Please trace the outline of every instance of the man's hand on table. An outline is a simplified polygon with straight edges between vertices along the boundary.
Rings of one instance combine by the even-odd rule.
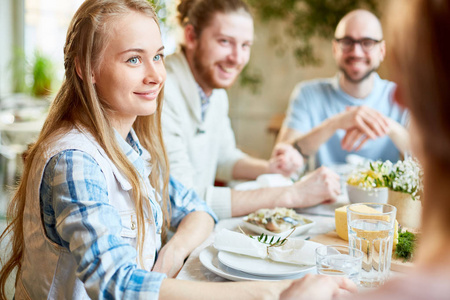
[[[289,176],[303,167],[304,160],[300,153],[296,150],[289,144],[280,143],[275,146],[270,160],[269,161],[269,173],[278,173],[288,177]]]
[[[344,277],[335,277],[320,275],[307,274],[307,275],[300,279],[293,281],[289,288],[283,291],[280,298],[282,300],[304,300],[302,299],[308,300],[312,299],[319,300],[324,300],[340,298],[346,299],[345,298],[352,293],[357,292],[357,287],[352,281]]]
[[[341,192],[340,176],[328,168],[324,167],[321,167],[306,175],[292,186],[290,187],[294,189],[294,196],[292,200],[293,202],[291,207],[308,207],[323,203],[334,203]]]

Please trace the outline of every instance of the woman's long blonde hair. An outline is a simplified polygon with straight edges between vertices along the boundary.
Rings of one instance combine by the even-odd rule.
[[[24,248],[23,217],[26,198],[26,189],[29,180],[28,176],[32,162],[36,157],[39,147],[44,147],[48,138],[56,132],[63,133],[75,128],[82,128],[90,132],[112,161],[131,183],[137,216],[138,240],[139,257],[142,258],[142,247],[145,233],[144,220],[144,209],[151,210],[142,180],[137,172],[120,148],[116,142],[114,131],[107,117],[110,112],[106,104],[99,99],[92,81],[91,73],[99,68],[102,61],[103,50],[109,39],[109,27],[114,20],[132,11],[140,12],[154,19],[158,23],[154,9],[146,0],[86,0],[75,14],[69,27],[64,50],[65,79],[50,108],[49,113],[41,132],[35,144],[30,148],[25,161],[23,175],[9,206],[7,216],[10,222],[0,237],[0,241],[4,241],[11,231],[12,252],[0,271],[0,298],[5,298],[5,286],[7,278],[16,269],[20,272]],[[164,241],[166,229],[170,226],[168,192],[169,173],[168,168],[168,162],[163,143],[161,129],[162,91],[157,100],[157,109],[154,115],[137,117],[133,127],[143,147],[148,150],[151,156],[152,171],[149,177],[152,186],[161,193],[161,206],[164,215],[163,236]],[[82,80],[76,73],[76,63],[80,67]],[[153,38],[150,36],[142,38]]]

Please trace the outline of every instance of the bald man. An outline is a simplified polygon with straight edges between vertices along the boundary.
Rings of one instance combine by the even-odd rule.
[[[385,57],[385,45],[380,21],[374,14],[365,10],[355,10],[344,16],[337,26],[332,44],[333,55],[339,70],[335,77],[304,82],[297,85],[292,94],[287,116],[278,137],[278,142],[290,142],[305,158],[314,155],[316,166],[329,166],[345,162],[348,154],[354,153],[372,160],[385,160],[398,161],[401,152],[408,151],[408,134],[405,128],[407,113],[392,100],[396,84],[380,78],[376,71]]]

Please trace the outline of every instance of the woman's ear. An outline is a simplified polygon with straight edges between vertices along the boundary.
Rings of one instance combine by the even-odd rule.
[[[83,80],[82,72],[81,69],[80,64],[77,56],[75,59],[75,64],[76,72],[80,79]],[[96,83],[94,74],[92,74],[92,83],[94,84]]]

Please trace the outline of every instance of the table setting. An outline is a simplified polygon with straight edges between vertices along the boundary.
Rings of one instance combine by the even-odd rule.
[[[213,245],[206,248],[201,252],[199,258],[202,264],[209,270],[218,275],[234,281],[249,280],[270,280],[293,279],[300,278],[308,273],[315,273],[314,251],[319,245],[318,243],[307,241],[303,239],[291,239],[283,245],[279,247],[272,247],[268,244],[264,244],[255,239],[252,239],[247,235],[226,229],[222,229],[216,236]]]
[[[234,281],[255,280],[274,280],[299,278],[305,275],[306,271],[316,274],[315,266],[308,270],[304,270],[300,269],[298,274],[283,276],[278,275],[274,276],[261,276],[261,274],[252,274],[240,271],[229,267],[220,262],[218,256],[218,251],[214,246],[215,237],[223,230],[228,230],[238,234],[243,235],[241,230],[248,234],[258,237],[261,235],[248,229],[244,224],[246,224],[242,217],[234,217],[236,218],[223,219],[218,222],[214,231],[209,238],[193,251],[182,268],[177,277],[179,279],[201,281],[211,281],[216,282],[230,280]],[[314,225],[301,234],[287,238],[290,240],[298,240],[303,241],[309,239],[313,236],[327,232],[334,229],[334,219],[326,216],[306,215],[302,215],[313,221]],[[259,263],[264,260],[260,258],[256,258]]]
[[[391,276],[398,276],[413,269],[413,245],[418,237],[416,230],[402,226],[396,219],[397,207],[388,203],[388,198],[380,201],[384,203],[369,203],[365,195],[352,195],[350,200],[347,192],[348,186],[354,184],[355,173],[366,172],[378,164],[369,162],[363,166],[349,168],[345,166],[345,175],[342,175],[343,193],[334,205],[319,205],[308,210],[280,208],[268,209],[261,209],[246,216],[220,220],[211,236],[192,253],[176,278],[187,280],[206,281],[237,281],[297,279],[309,273],[337,276],[345,276],[355,281],[360,290],[380,286]],[[292,180],[278,175],[270,174],[261,176],[257,180],[236,185],[235,189],[249,189],[267,186],[292,184]],[[397,169],[391,168],[380,173],[397,179],[402,176]],[[408,160],[395,164],[396,168],[410,163]],[[378,170],[373,171],[373,178],[378,178]],[[385,185],[389,190],[388,183],[377,182],[378,185]],[[366,193],[374,192],[366,187]]]
[[[241,217],[222,220],[218,223],[214,232],[206,241],[193,252],[178,275],[178,279],[213,281],[222,281],[226,279],[234,281],[295,279],[300,278],[309,273],[316,274],[315,259],[315,250],[320,244],[310,241],[310,234],[318,230],[326,231],[333,227],[331,218],[319,216],[311,216],[314,220],[313,224],[320,220],[321,225],[304,229],[302,234],[292,236],[259,234],[250,230],[243,224],[247,223]],[[270,244],[280,243],[286,238],[286,243],[279,247],[270,246]],[[260,237],[267,238],[265,244],[258,241]]]

